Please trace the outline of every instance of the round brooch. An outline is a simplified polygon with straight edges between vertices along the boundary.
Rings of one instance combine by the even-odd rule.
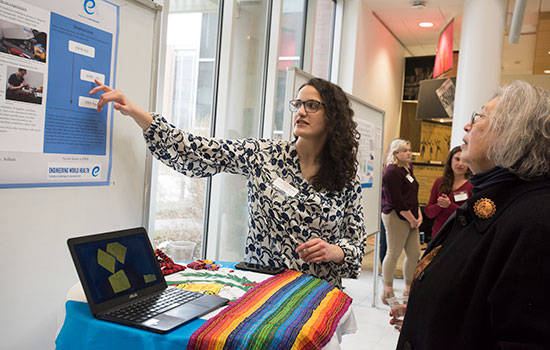
[[[487,198],[482,198],[478,200],[477,200],[474,205],[474,213],[479,217],[483,219],[487,219],[491,217],[495,214],[496,211],[496,207],[495,203],[491,200]]]

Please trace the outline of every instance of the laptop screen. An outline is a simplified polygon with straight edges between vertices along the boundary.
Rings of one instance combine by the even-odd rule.
[[[98,304],[114,298],[129,294],[158,283],[165,283],[163,279],[154,256],[151,251],[148,239],[144,230],[130,235],[75,244],[74,252],[80,264],[85,279],[94,302]]]

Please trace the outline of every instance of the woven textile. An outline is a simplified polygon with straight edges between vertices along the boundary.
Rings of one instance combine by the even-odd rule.
[[[323,280],[291,270],[287,270],[262,282],[216,316],[208,321],[192,335],[187,349],[320,349],[330,340],[340,320],[351,304],[352,299],[344,293]]]

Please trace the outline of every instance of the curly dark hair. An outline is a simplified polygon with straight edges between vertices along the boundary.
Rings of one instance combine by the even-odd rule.
[[[313,78],[301,86],[300,89],[308,85],[314,87],[319,93],[324,103],[326,125],[328,132],[327,138],[319,159],[320,163],[320,168],[317,174],[312,178],[312,184],[316,190],[339,191],[352,184],[355,179],[358,164],[357,157],[357,153],[360,135],[357,129],[357,124],[353,119],[354,113],[350,106],[350,102],[345,93],[340,87],[328,81],[318,78]]]
[[[443,173],[442,180],[438,186],[439,190],[443,193],[448,194],[452,191],[452,189],[454,182],[454,174],[452,168],[452,159],[455,154],[462,151],[461,146],[455,146],[449,153],[446,159],[444,168]],[[469,167],[465,174],[465,178],[468,179],[472,174],[471,169],[470,171]]]

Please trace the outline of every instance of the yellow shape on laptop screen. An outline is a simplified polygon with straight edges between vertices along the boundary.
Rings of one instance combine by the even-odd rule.
[[[107,252],[113,256],[120,262],[124,264],[127,248],[119,243],[118,242],[114,242],[112,243],[108,243],[107,246]]]
[[[119,271],[115,273],[108,278],[112,288],[115,293],[118,293],[125,290],[130,288],[130,283],[126,275],[123,270],[119,270]]]
[[[114,273],[115,269],[115,258],[101,249],[98,249],[97,258],[98,264],[108,270],[109,272]]]
[[[156,280],[156,276],[153,274],[146,274],[144,275],[143,275],[145,283],[148,283]]]

